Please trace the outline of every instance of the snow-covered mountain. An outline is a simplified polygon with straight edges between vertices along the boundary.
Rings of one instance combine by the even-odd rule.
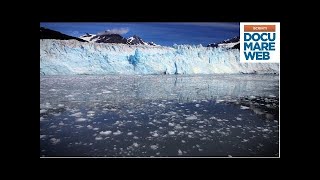
[[[128,38],[127,40],[127,44],[134,45],[140,44],[143,45],[150,45],[148,43],[144,42],[141,38],[136,35],[133,36]]]
[[[58,40],[45,39],[40,41],[40,74],[49,75],[80,74],[199,74],[232,73],[279,73],[279,64],[263,63],[251,63],[253,64],[239,63],[240,52],[236,49],[232,49],[220,47],[216,48],[203,47],[200,45],[196,46],[186,45],[177,45],[172,47],[158,46],[149,46],[133,45],[109,43],[86,43],[73,40],[64,41]]]
[[[86,34],[79,37],[80,38],[89,42],[91,42],[91,39],[95,36],[97,35],[87,33]]]
[[[158,46],[158,45],[152,42],[146,42],[142,40],[143,39],[136,35],[135,35],[127,39],[118,34],[107,34],[97,35],[86,33],[86,34],[79,37],[80,38],[87,41],[91,42],[102,43],[115,43],[133,45],[145,45]]]
[[[220,42],[210,44],[206,47],[221,47],[225,48],[240,49],[240,37],[238,36],[236,36],[230,39],[224,40]]]

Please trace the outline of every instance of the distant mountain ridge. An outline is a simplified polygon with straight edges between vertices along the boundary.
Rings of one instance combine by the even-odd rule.
[[[51,39],[68,40],[73,39],[77,40],[81,42],[87,42],[87,41],[80,38],[75,37],[64,34],[57,31],[56,31],[42,27],[40,27],[40,39]]]
[[[225,40],[215,43],[213,43],[206,46],[208,47],[215,47],[213,48],[221,47],[235,49],[239,49],[240,51],[240,37],[238,36],[236,36],[230,39]]]

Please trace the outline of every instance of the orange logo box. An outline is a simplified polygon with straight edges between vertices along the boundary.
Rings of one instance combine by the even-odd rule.
[[[244,31],[247,32],[275,32],[275,25],[244,25]]]

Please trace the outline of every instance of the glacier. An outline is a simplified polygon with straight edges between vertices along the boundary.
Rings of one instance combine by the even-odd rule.
[[[81,42],[74,40],[66,40],[40,39],[40,75],[92,75],[115,74],[206,74],[234,74],[245,73],[268,74],[279,74],[279,64],[275,63],[254,63],[250,64],[244,63],[240,63],[240,55],[239,50],[220,47],[216,48],[204,47],[201,45],[174,45],[173,47],[161,46],[137,45],[133,45],[106,43]]]

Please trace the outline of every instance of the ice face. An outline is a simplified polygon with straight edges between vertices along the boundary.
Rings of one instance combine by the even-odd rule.
[[[279,64],[263,63],[253,63],[249,64],[241,63],[239,59],[240,55],[238,49],[211,48],[199,46],[181,45],[172,47],[156,46],[148,46],[115,44],[95,43],[87,43],[74,40],[59,40],[45,39],[40,41],[40,74],[48,75],[93,74],[209,74],[232,73],[279,73]]]
[[[229,156],[278,156],[279,150],[279,81],[278,76],[270,75],[170,75],[163,76],[155,75],[108,75],[106,76],[41,76],[40,81],[40,133],[41,155],[48,156]]]

